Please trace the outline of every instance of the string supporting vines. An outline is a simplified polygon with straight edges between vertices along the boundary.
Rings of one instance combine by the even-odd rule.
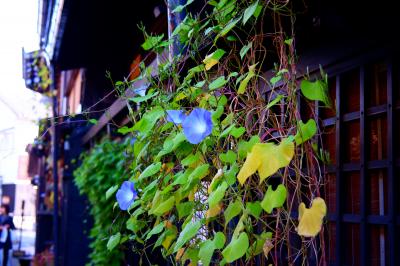
[[[106,193],[108,197],[115,195],[117,206],[113,213],[122,223],[109,239],[107,246],[110,251],[130,244],[145,247],[141,250],[133,249],[142,256],[142,261],[151,263],[151,255],[146,252],[156,248],[170,261],[183,264],[189,260],[192,266],[201,261],[202,265],[236,263],[285,265],[296,263],[326,265],[323,223],[327,210],[322,191],[324,183],[323,164],[329,160],[328,154],[322,150],[316,115],[313,111],[315,103],[330,109],[332,105],[327,95],[327,76],[322,70],[319,78],[313,81],[307,76],[299,76],[296,64],[297,59],[294,33],[295,11],[291,1],[267,1],[211,0],[196,14],[189,13],[176,28],[170,40],[145,33],[146,41],[142,47],[159,54],[174,41],[180,41],[180,52],[172,61],[160,62],[156,76],[151,76],[149,69],[142,68],[140,79],[146,79],[149,87],[144,94],[128,99],[131,125],[120,128],[119,132],[135,140],[124,153],[129,162],[129,177],[116,180]],[[186,5],[177,7],[173,12],[189,11],[193,1],[187,1]],[[118,82],[120,88],[130,88],[131,82]],[[307,117],[299,112],[303,108],[310,110]],[[300,109],[300,100],[307,105]]]

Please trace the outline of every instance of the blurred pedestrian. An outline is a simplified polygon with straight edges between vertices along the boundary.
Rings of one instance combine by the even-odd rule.
[[[1,262],[0,266],[6,266],[10,265],[9,260],[9,255],[12,248],[11,230],[15,230],[15,224],[14,226],[13,218],[9,215],[10,209],[9,205],[4,204],[0,206],[0,231],[1,229],[0,236],[0,262]]]

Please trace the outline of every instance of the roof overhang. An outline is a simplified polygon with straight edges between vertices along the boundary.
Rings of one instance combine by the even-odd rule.
[[[42,0],[39,4],[39,29],[41,41],[40,46],[41,50],[45,52],[50,60],[53,60],[56,54],[63,35],[63,30],[67,14],[64,8],[64,3],[69,0]]]

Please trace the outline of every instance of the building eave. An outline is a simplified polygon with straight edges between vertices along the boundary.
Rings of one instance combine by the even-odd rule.
[[[49,1],[41,1],[39,5],[39,15],[40,35],[41,39],[40,43],[41,49],[45,51],[48,56],[50,60],[53,60],[57,54],[61,43],[66,19],[67,15],[67,10],[65,7],[66,0],[51,0]]]

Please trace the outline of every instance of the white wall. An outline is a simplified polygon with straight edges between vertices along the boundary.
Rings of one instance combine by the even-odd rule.
[[[2,180],[3,184],[14,183],[18,183],[22,182],[18,178],[18,172],[19,156],[28,154],[25,151],[26,145],[32,142],[37,135],[38,127],[34,122],[25,119],[21,119],[15,116],[12,111],[8,110],[8,106],[4,105],[0,100],[0,175],[3,179]]]

